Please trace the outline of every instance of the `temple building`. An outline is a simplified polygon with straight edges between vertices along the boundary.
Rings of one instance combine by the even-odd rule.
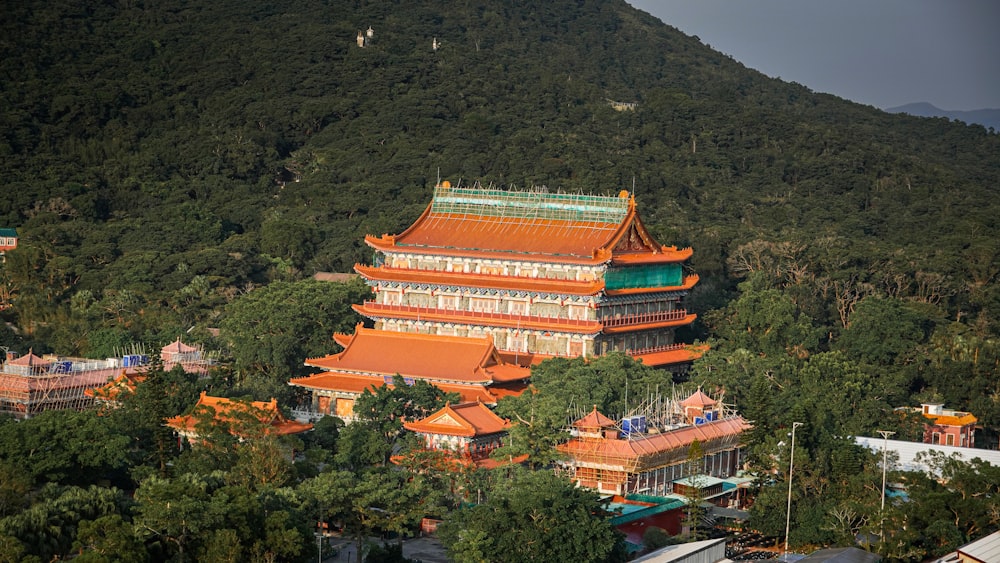
[[[724,478],[734,476],[744,463],[744,434],[752,426],[740,416],[726,413],[718,404],[699,389],[664,416],[631,416],[617,423],[595,409],[575,422],[570,430],[573,437],[556,448],[566,456],[563,467],[578,485],[594,489],[602,493],[617,495],[635,494],[662,495],[674,493],[684,486],[684,479],[697,475],[712,478]],[[701,451],[700,459],[691,460],[692,445],[697,443]]]
[[[366,390],[372,390],[383,385],[393,385],[396,375],[401,376],[406,383],[423,380],[446,392],[459,394],[463,402],[479,402],[494,406],[502,396],[521,394],[531,373],[528,368],[504,361],[490,339],[484,336],[476,338],[423,334],[410,334],[365,328],[359,325],[353,335],[335,335],[335,340],[345,348],[341,353],[306,360],[305,365],[320,369],[319,374],[293,379],[288,384],[310,390],[312,397],[311,411],[320,415],[335,415],[349,421],[354,419],[354,401]]]
[[[434,191],[431,203],[414,224],[399,235],[366,236],[365,242],[375,250],[374,264],[354,266],[374,291],[374,299],[354,307],[380,330],[491,339],[499,352],[510,361],[526,365],[548,357],[597,356],[613,350],[623,351],[649,365],[684,367],[700,354],[673,339],[675,328],[690,325],[696,317],[684,309],[683,300],[699,276],[685,272],[684,265],[693,251],[658,244],[640,221],[634,197],[623,191],[617,196],[594,196],[536,191],[505,191],[480,187],[460,188],[443,181]]]
[[[307,416],[334,415],[351,420],[355,399],[367,389],[392,384],[396,374],[407,380],[421,379],[461,396],[462,401],[495,405],[500,397],[525,390],[531,364],[553,357],[590,357],[621,350],[649,365],[681,371],[700,355],[700,350],[675,341],[675,328],[690,325],[697,316],[686,311],[682,302],[699,277],[684,271],[692,250],[659,245],[640,221],[634,197],[624,191],[616,196],[593,196],[535,191],[506,191],[479,187],[461,188],[442,181],[434,190],[432,201],[415,223],[398,235],[366,236],[365,241],[374,251],[373,265],[355,265],[355,270],[373,290],[373,298],[354,307],[374,328],[359,327],[353,336],[335,334],[334,339],[345,348],[341,353],[305,360],[321,372],[288,383],[311,391],[312,403]]]
[[[264,433],[271,435],[286,435],[302,433],[312,429],[314,425],[286,419],[278,408],[275,398],[268,402],[244,402],[223,398],[210,396],[203,391],[191,414],[181,415],[167,419],[166,425],[175,430],[180,439],[184,439],[193,444],[198,442],[198,424],[203,420],[213,420],[219,423],[230,425],[230,432],[242,439],[240,427],[247,422],[241,418],[249,415],[263,426]]]
[[[482,467],[490,467],[497,465],[489,457],[492,452],[503,445],[503,439],[511,425],[480,402],[467,402],[453,405],[449,404],[436,412],[418,421],[404,422],[404,428],[416,433],[424,439],[426,450],[449,452],[451,458],[464,465],[474,465]]]

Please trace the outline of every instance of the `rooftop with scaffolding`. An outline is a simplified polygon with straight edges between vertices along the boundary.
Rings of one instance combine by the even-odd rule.
[[[616,420],[601,414],[595,407],[588,413],[575,419],[569,426],[571,439],[557,448],[567,456],[562,466],[578,484],[608,494],[668,494],[674,492],[678,481],[699,473],[718,478],[734,476],[743,464],[743,434],[752,427],[749,423],[720,401],[713,399],[699,389],[683,400],[652,396]],[[702,454],[700,460],[691,460],[692,446],[697,441]]]
[[[135,348],[113,358],[101,359],[75,358],[50,355],[38,356],[31,351],[20,357],[14,352],[7,351],[0,366],[0,415],[8,415],[18,419],[29,418],[47,410],[82,410],[93,405],[95,390],[124,375],[133,377],[150,369],[149,356]],[[180,364],[185,371],[207,375],[208,369],[214,362],[200,349],[186,345],[178,340],[161,349],[160,359],[166,371]]]
[[[471,187],[454,187],[443,181],[434,190],[432,202],[412,226],[399,235],[366,236],[366,242],[378,250],[435,254],[457,253],[470,256],[503,258],[526,257],[536,261],[565,261],[581,263],[603,263],[611,260],[616,251],[622,256],[634,254],[659,262],[680,262],[690,257],[690,249],[681,250],[656,244],[637,219],[634,198],[625,190],[614,196],[552,193],[545,189],[509,191],[475,185]],[[624,237],[627,244],[619,244]]]

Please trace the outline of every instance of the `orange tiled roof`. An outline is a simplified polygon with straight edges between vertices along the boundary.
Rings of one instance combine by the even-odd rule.
[[[397,318],[473,325],[478,326],[498,326],[502,327],[553,331],[592,335],[600,332],[603,326],[598,321],[485,312],[457,310],[448,310],[435,308],[400,305],[388,305],[367,301],[361,305],[351,305],[355,311],[368,318]]]
[[[161,355],[188,353],[199,352],[198,348],[185,344],[178,338],[176,341],[163,347],[161,350]]]
[[[595,404],[592,411],[585,416],[574,422],[573,426],[582,430],[589,431],[596,431],[604,428],[613,427],[616,425],[615,421],[597,411]]]
[[[313,424],[303,423],[287,420],[278,409],[276,400],[274,398],[269,402],[254,401],[248,405],[259,411],[260,421],[268,424],[270,432],[281,435],[294,434],[303,432],[313,428]],[[213,410],[215,420],[228,421],[233,418],[229,415],[234,409],[245,404],[225,398],[209,396],[203,390],[195,407],[196,411],[200,406]],[[172,417],[166,421],[166,425],[179,431],[186,432],[194,432],[197,422],[197,417],[192,414]]]
[[[599,281],[586,281],[564,280],[515,276],[508,276],[439,271],[367,266],[356,264],[354,269],[366,279],[393,282],[416,283],[479,288],[518,290],[538,293],[588,296],[597,295],[605,285]]]
[[[691,362],[701,357],[708,348],[707,346],[684,346],[682,347],[661,351],[637,353],[631,353],[632,358],[650,366],[659,366],[677,364]]]
[[[30,349],[29,353],[15,359],[7,362],[10,365],[36,367],[45,367],[49,366],[53,363],[45,359],[34,354]]]
[[[387,384],[384,377],[379,377],[328,372],[324,372],[309,376],[292,379],[288,384],[309,389],[341,392],[349,394],[361,394],[366,390],[373,391],[377,388]],[[463,402],[480,402],[494,406],[501,397],[511,395],[515,396],[521,394],[526,388],[525,383],[519,383],[488,387],[480,384],[459,384],[435,382],[429,382],[446,393],[458,393],[461,397]]]
[[[118,400],[119,395],[123,392],[134,393],[136,389],[136,384],[145,380],[146,376],[141,374],[133,373],[129,373],[123,370],[120,376],[109,381],[105,385],[94,388],[89,388],[84,391],[85,395],[96,399],[113,402]]]
[[[307,359],[305,365],[331,371],[386,376],[398,375],[429,380],[489,384],[495,382],[520,381],[530,377],[530,369],[506,363],[501,359],[489,337],[477,338],[394,332],[365,328],[358,324],[355,333],[341,353],[318,358]]]
[[[709,441],[738,435],[750,429],[751,425],[741,417],[734,417],[692,426],[688,426],[657,434],[650,434],[634,439],[606,438],[597,439],[587,438],[574,438],[563,444],[558,445],[557,449],[578,459],[591,461],[612,459],[635,462],[641,458],[680,448],[687,448],[696,440],[707,445]]]
[[[547,213],[565,204],[555,201],[564,195],[522,194],[537,201],[525,203],[509,214],[501,212],[490,215],[474,211],[492,199],[501,202],[507,197],[501,191],[453,189],[449,191],[438,188],[431,203],[413,225],[399,235],[365,236],[365,243],[381,251],[570,263],[600,264],[614,259],[626,263],[662,263],[683,261],[690,257],[690,249],[681,250],[660,245],[654,241],[639,219],[633,198],[629,198],[624,206],[615,202],[624,198],[603,198],[609,207],[620,207],[622,212],[599,213],[591,219],[578,220],[573,212]],[[438,205],[440,199],[455,195],[471,202],[470,212],[449,212],[447,205]],[[595,197],[596,205],[590,209],[600,208],[599,197]],[[620,244],[624,239],[631,243],[624,246]]]
[[[704,393],[699,386],[696,392],[691,395],[680,404],[685,407],[693,406],[696,407],[701,407],[714,406],[717,402]]]
[[[958,427],[976,424],[979,419],[970,413],[959,413],[961,414],[949,415],[942,415],[924,414],[924,416],[934,423],[933,424],[941,426],[953,426]]]
[[[474,437],[503,432],[510,428],[510,423],[495,414],[481,402],[467,402],[454,405],[447,405],[436,412],[418,421],[404,423],[405,428],[414,432],[426,434],[434,434],[469,437]]]

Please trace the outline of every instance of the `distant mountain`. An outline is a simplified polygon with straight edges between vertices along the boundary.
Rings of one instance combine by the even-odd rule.
[[[961,121],[970,124],[979,124],[1000,132],[1000,109],[984,109],[965,111],[944,110],[924,101],[885,109],[890,113],[903,113],[919,117],[945,117],[952,120]]]

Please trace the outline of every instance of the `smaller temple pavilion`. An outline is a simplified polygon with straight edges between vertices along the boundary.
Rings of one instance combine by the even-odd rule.
[[[526,387],[530,372],[529,368],[506,362],[497,351],[491,339],[397,332],[365,328],[359,324],[354,335],[336,335],[334,339],[345,348],[341,353],[306,360],[305,365],[321,369],[320,373],[290,380],[290,385],[310,390],[312,397],[312,411],[321,415],[335,415],[348,420],[353,419],[354,401],[365,391],[392,384],[397,374],[408,383],[420,379],[450,393],[458,393],[464,402],[477,402],[493,406],[503,396],[520,394]]]
[[[302,433],[312,429],[314,425],[286,419],[278,408],[276,399],[266,402],[244,402],[208,395],[203,390],[198,401],[190,414],[173,417],[166,421],[166,425],[175,430],[180,437],[185,438],[192,444],[198,441],[197,425],[202,419],[201,415],[208,412],[217,422],[230,424],[238,421],[240,414],[249,414],[255,416],[262,423],[266,425],[266,433],[276,435],[286,435]]]
[[[480,402],[467,402],[453,405],[449,404],[436,412],[418,421],[403,423],[406,429],[416,433],[422,437],[428,450],[444,451],[451,452],[460,463],[481,466],[494,465],[488,455],[503,445],[502,440],[510,426],[510,422],[501,418]]]
[[[567,457],[563,464],[578,484],[604,493],[618,495],[635,494],[663,495],[675,492],[675,482],[696,473],[722,478],[734,475],[743,463],[743,435],[752,426],[740,416],[724,414],[717,403],[700,390],[678,404],[684,410],[677,419],[655,424],[642,415],[623,419],[620,424],[597,411],[596,407],[587,415],[574,422],[571,429],[572,439],[556,447]],[[694,468],[690,462],[691,447],[697,441],[704,457]]]

